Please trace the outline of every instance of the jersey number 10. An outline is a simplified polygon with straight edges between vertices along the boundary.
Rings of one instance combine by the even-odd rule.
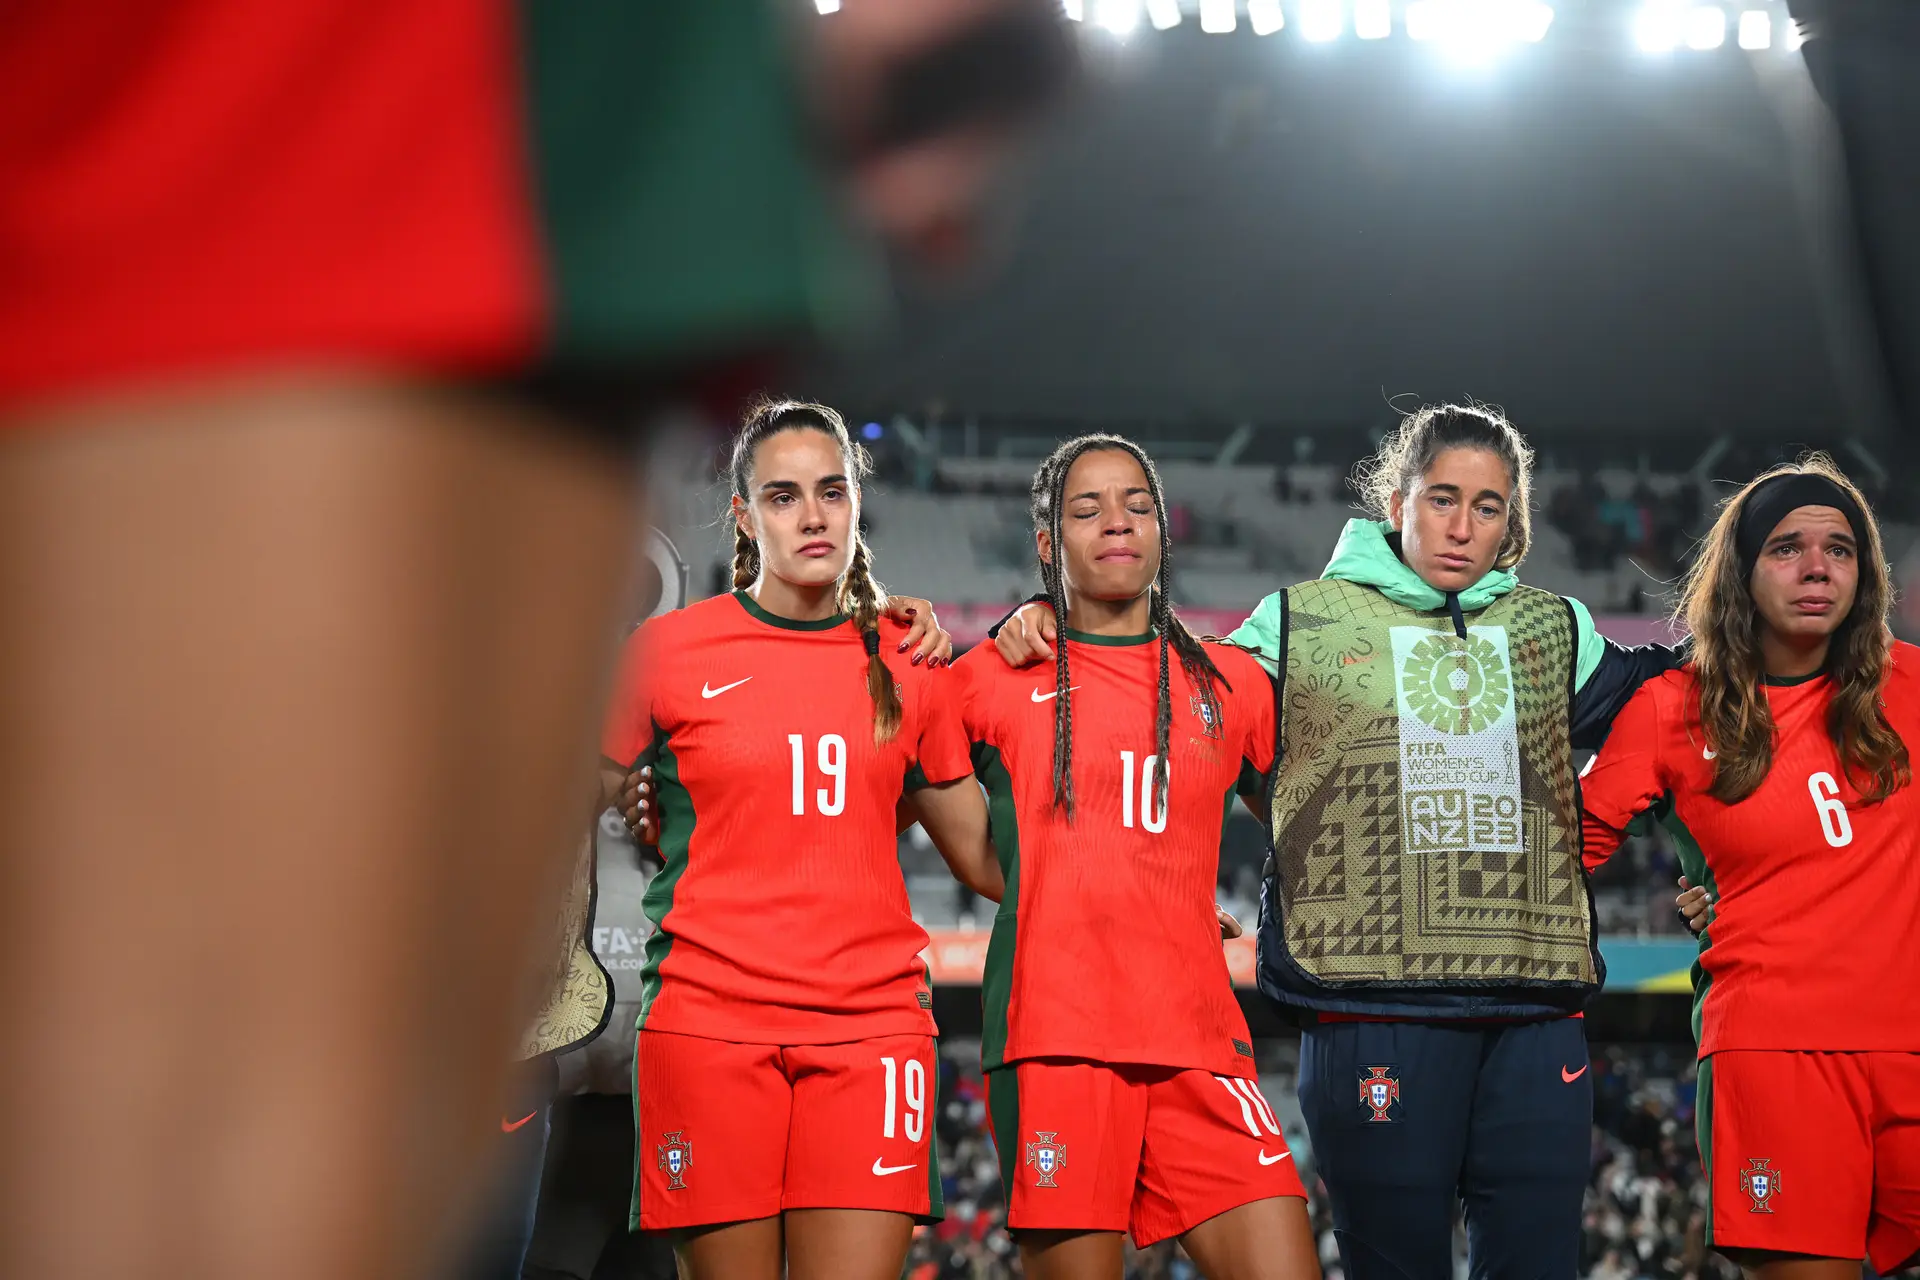
[[[836,734],[825,734],[818,739],[816,752],[818,772],[831,780],[832,788],[820,787],[813,790],[813,798],[818,812],[825,816],[837,816],[843,811],[845,801],[846,751],[844,739]],[[792,769],[792,814],[799,817],[807,812],[806,757],[803,734],[790,734],[786,737],[791,749]]]
[[[1148,755],[1139,773],[1139,792],[1140,826],[1150,833],[1163,833],[1167,822],[1167,808],[1163,802],[1156,817],[1154,811],[1155,791],[1154,778],[1158,755]],[[1126,828],[1134,828],[1135,753],[1123,750],[1120,754],[1123,774],[1122,791],[1122,825]]]

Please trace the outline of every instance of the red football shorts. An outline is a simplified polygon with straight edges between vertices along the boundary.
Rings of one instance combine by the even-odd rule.
[[[894,1211],[929,1220],[941,1215],[940,1180],[932,1136],[936,1108],[937,1058],[932,1036],[889,1036],[833,1045],[779,1046],[737,1043],[645,1030],[639,1032],[636,1060],[637,1168],[634,1223],[641,1230],[665,1230],[769,1217],[792,1208],[843,1208]]]
[[[1259,1199],[1306,1195],[1275,1116],[1253,1080],[1215,1076],[1205,1071],[1050,1059],[1024,1061],[989,1073],[989,1103],[1004,1183],[1009,1190],[1009,1227],[1030,1229],[1130,1231],[1139,1247],[1174,1237],[1221,1213]]]
[[[1697,1123],[1702,1158],[1710,1181],[1709,1245],[1723,1250],[1758,1249],[1848,1259],[1869,1258],[1879,1274],[1891,1274],[1920,1252],[1920,1054],[1733,1051],[1716,1053],[1699,1064]]]

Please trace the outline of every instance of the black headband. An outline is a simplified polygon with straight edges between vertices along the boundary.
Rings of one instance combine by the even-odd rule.
[[[1749,579],[1763,547],[1776,526],[1792,511],[1806,506],[1825,506],[1839,510],[1848,523],[1855,539],[1858,554],[1865,556],[1867,549],[1865,538],[1866,521],[1861,507],[1843,488],[1827,477],[1811,473],[1787,473],[1772,477],[1760,483],[1746,496],[1735,532],[1735,547],[1740,560],[1743,582]]]

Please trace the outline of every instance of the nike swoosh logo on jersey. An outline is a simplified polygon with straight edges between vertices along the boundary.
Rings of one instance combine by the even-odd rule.
[[[1717,754],[1711,747],[1703,747],[1702,754],[1703,760],[1710,761],[1715,759]]]
[[[885,1176],[914,1169],[918,1165],[912,1164],[897,1166],[885,1166],[882,1162],[882,1158],[876,1157],[872,1167],[872,1173],[876,1176]]]
[[[501,1120],[501,1131],[506,1134],[515,1132],[533,1120],[538,1113],[537,1109],[518,1121],[509,1121],[503,1116]]]
[[[1575,1081],[1585,1074],[1588,1068],[1584,1063],[1578,1071],[1569,1072],[1567,1068],[1563,1066],[1561,1070],[1561,1075],[1564,1083],[1571,1083]]]
[[[1031,693],[1031,701],[1037,704],[1053,699],[1057,696],[1058,690],[1042,694],[1036,687]],[[1077,691],[1081,686],[1069,686],[1068,692]]]
[[[1261,1165],[1266,1166],[1275,1164],[1282,1160],[1287,1159],[1291,1154],[1290,1150],[1269,1157],[1262,1147],[1259,1153],[1259,1161]]]
[[[710,699],[742,685],[753,678],[750,676],[715,689],[708,686],[704,681],[701,696],[705,699]]]

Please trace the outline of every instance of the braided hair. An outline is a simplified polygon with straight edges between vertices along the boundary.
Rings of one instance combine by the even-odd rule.
[[[874,708],[874,739],[877,744],[890,741],[899,729],[904,711],[892,674],[879,655],[879,619],[886,602],[885,588],[871,576],[871,552],[859,529],[857,514],[852,526],[852,558],[837,587],[836,610],[851,615],[865,648],[867,689]],[[758,445],[775,435],[788,430],[816,430],[830,437],[846,460],[847,474],[855,487],[872,471],[867,449],[852,440],[839,413],[825,405],[793,401],[762,400],[751,408],[733,440],[728,472],[733,497],[750,504],[753,461]],[[764,570],[757,543],[736,520],[732,574],[735,590],[745,590],[757,581]]]
[[[1031,486],[1030,511],[1036,530],[1047,530],[1052,551],[1051,563],[1043,559],[1039,565],[1044,589],[1062,629],[1068,625],[1064,567],[1063,512],[1068,475],[1074,462],[1084,453],[1111,449],[1129,454],[1140,466],[1145,475],[1159,531],[1159,563],[1150,601],[1152,625],[1160,641],[1155,729],[1156,759],[1154,776],[1157,803],[1165,807],[1171,720],[1170,653],[1177,653],[1184,672],[1199,689],[1209,723],[1216,723],[1220,712],[1216,684],[1231,689],[1201,642],[1172,610],[1168,589],[1171,551],[1161,483],[1153,461],[1136,443],[1114,434],[1088,434],[1062,442],[1037,470]],[[1071,684],[1067,643],[1064,634],[1055,645],[1056,692],[1053,786],[1054,804],[1072,819],[1075,809],[1072,776]]]

